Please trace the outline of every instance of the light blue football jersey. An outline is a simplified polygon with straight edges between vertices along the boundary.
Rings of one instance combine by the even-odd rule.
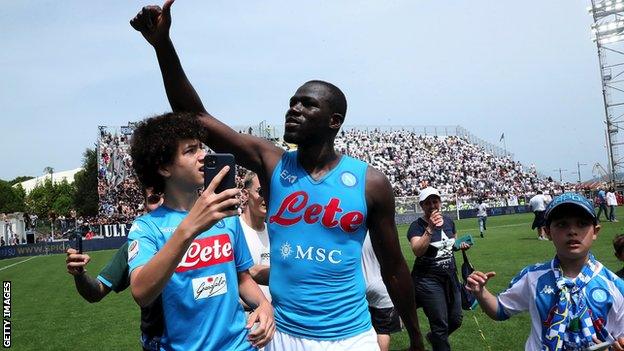
[[[365,285],[361,264],[362,245],[367,231],[366,224],[367,209],[365,190],[367,163],[343,155],[337,165],[320,179],[315,180],[298,164],[296,152],[285,152],[271,176],[268,220],[271,254],[270,290],[272,295],[277,327],[280,331],[297,337],[320,340],[335,340],[347,338],[371,330],[371,323],[365,293]]]
[[[255,350],[247,340],[248,331],[244,328],[246,321],[244,312],[239,302],[238,280],[237,273],[249,269],[253,264],[238,217],[230,217],[219,222],[211,228],[197,236],[190,246],[162,292],[162,300],[165,324],[161,350]],[[136,219],[129,233],[128,263],[131,272],[138,267],[145,265],[165,244],[188,213],[161,206],[157,209]]]

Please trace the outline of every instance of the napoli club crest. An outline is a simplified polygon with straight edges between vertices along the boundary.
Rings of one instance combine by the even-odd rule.
[[[354,174],[351,174],[353,173],[346,171],[348,172],[343,172],[341,175],[341,181],[344,185],[348,187],[352,187],[356,185],[357,183],[357,179]]]
[[[605,290],[598,288],[595,289],[591,291],[591,297],[595,302],[599,303],[603,303],[607,301],[608,295],[607,297],[607,293]]]

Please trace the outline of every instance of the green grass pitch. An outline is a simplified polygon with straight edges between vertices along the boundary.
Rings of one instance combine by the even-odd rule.
[[[65,272],[64,255],[52,255],[32,258],[17,258],[0,261],[0,279],[12,281],[12,348],[16,350],[81,350],[85,349],[108,350],[139,350],[139,311],[128,290],[119,294],[112,293],[100,303],[90,304],[83,300],[75,290],[72,277]],[[488,230],[485,239],[479,239],[476,218],[456,221],[459,236],[471,233],[477,242],[468,253],[475,268],[484,271],[496,271],[497,276],[491,280],[488,286],[492,292],[499,292],[507,286],[511,278],[524,266],[551,259],[555,251],[551,242],[537,240],[534,232],[529,229],[533,214],[492,217],[488,219]],[[530,328],[528,314],[522,314],[504,322],[493,322],[479,309],[464,313],[463,326],[450,337],[453,350],[485,350],[489,351],[522,350]],[[600,261],[612,270],[618,270],[623,265],[614,258],[611,242],[615,234],[624,233],[624,222],[616,223],[605,222],[592,251]],[[114,250],[89,253],[92,258],[88,271],[94,277],[113,254]],[[414,259],[405,236],[407,226],[399,226],[399,233],[403,252],[410,268]],[[392,336],[391,350],[403,350],[409,345],[406,332]],[[419,309],[420,324],[423,334],[430,330],[424,315]],[[624,209],[618,213],[624,218]],[[457,260],[461,264],[461,255]]]

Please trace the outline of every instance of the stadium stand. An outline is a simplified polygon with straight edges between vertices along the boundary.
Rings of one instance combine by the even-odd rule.
[[[560,192],[560,185],[551,179],[539,177],[534,165],[526,169],[520,162],[512,160],[509,156],[500,156],[490,153],[482,146],[469,142],[466,138],[458,136],[441,136],[421,135],[413,131],[405,130],[390,131],[352,129],[340,132],[335,143],[339,151],[367,162],[387,175],[397,197],[409,197],[416,196],[423,182],[436,187],[447,197],[456,194],[458,202],[476,208],[477,199],[482,198],[494,205],[502,205],[510,199],[531,196],[538,190],[548,191],[554,193]]]
[[[345,128],[336,136],[336,148],[343,153],[364,160],[387,175],[394,189],[399,207],[406,203],[399,211],[415,209],[414,200],[421,186],[426,183],[437,187],[453,208],[475,208],[478,198],[484,198],[490,207],[523,204],[526,197],[531,197],[538,189],[556,194],[560,192],[561,185],[551,179],[539,175],[534,166],[526,167],[506,154],[502,154],[465,135],[424,135],[418,131],[405,129],[393,130]],[[143,212],[143,199],[142,192],[132,171],[132,165],[129,153],[129,140],[133,128],[129,127],[100,127],[98,142],[98,193],[100,197],[99,218],[91,220],[92,224],[128,223]],[[284,149],[294,148],[273,136],[268,138]],[[239,183],[246,170],[239,166],[237,176]],[[247,128],[239,128],[241,131],[252,131]]]

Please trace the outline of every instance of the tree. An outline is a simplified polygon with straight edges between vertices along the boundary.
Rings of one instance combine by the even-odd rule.
[[[47,218],[54,198],[52,182],[48,179],[43,182],[43,184],[39,184],[32,189],[29,193],[26,198],[26,207],[29,213],[35,213],[38,217],[42,219]]]
[[[53,178],[54,168],[49,166],[48,166],[43,169],[44,174],[50,174],[50,179],[53,183]]]
[[[62,193],[57,196],[52,204],[52,209],[55,213],[65,215],[63,216],[69,217],[70,212],[73,203],[71,194]]]
[[[97,190],[98,183],[97,174],[97,155],[95,150],[87,148],[83,155],[83,170],[82,170],[75,174],[74,180],[75,190],[73,200],[73,204],[79,215],[86,216],[95,216],[98,214],[99,198]]]
[[[42,185],[40,184],[33,188],[26,198],[26,207],[30,213],[34,213],[41,218],[47,218],[49,213],[54,213],[58,215],[68,216],[71,209],[75,190],[73,184],[70,184],[65,180],[57,184],[53,184],[51,180],[47,178]]]
[[[13,188],[9,182],[4,181],[0,180],[0,213],[23,212],[25,208],[24,201],[24,191],[22,187]]]

